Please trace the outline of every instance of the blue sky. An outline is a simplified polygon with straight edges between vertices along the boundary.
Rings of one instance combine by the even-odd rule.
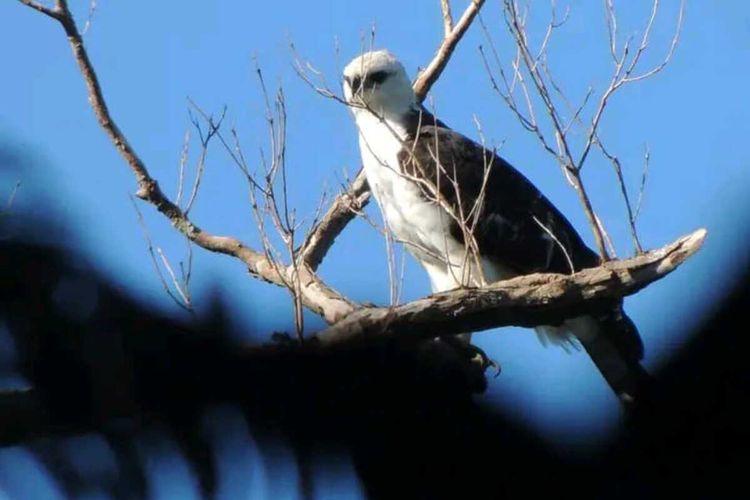
[[[354,2],[343,0],[252,2],[197,2],[193,5],[135,0],[128,2],[101,1],[85,39],[115,119],[167,193],[174,195],[183,136],[190,126],[187,97],[214,114],[228,105],[227,123],[236,126],[249,159],[257,164],[259,148],[268,148],[262,100],[253,70],[256,59],[270,88],[282,85],[287,96],[290,197],[299,214],[311,214],[323,189],[336,192],[345,174],[358,170],[359,156],[353,122],[344,106],[318,96],[293,73],[290,42],[336,86],[341,67],[359,52],[374,26],[376,47],[394,51],[412,75],[431,58],[443,31],[437,0]],[[614,97],[602,125],[602,136],[625,163],[628,186],[637,191],[645,144],[651,149],[651,164],[639,228],[645,247],[657,247],[701,226],[710,229],[705,249],[676,273],[626,301],[626,308],[640,328],[646,348],[645,365],[653,370],[668,360],[730,283],[738,266],[747,266],[748,206],[746,191],[750,183],[750,153],[747,148],[750,77],[746,63],[750,43],[750,5],[746,2],[692,2],[688,2],[683,34],[672,64],[654,79],[626,88]],[[56,24],[10,0],[0,3],[0,39],[4,76],[0,81],[0,140],[21,152],[27,161],[16,206],[59,217],[69,223],[69,244],[83,250],[100,269],[144,300],[176,315],[184,314],[168,300],[151,268],[143,236],[127,194],[136,190],[132,176],[96,123],[86,101],[85,90],[61,30]],[[476,342],[504,367],[481,401],[499,406],[553,442],[585,446],[608,438],[618,422],[617,403],[585,354],[541,347],[530,330],[508,329],[476,335]],[[454,128],[476,138],[475,116],[489,144],[503,144],[501,154],[531,178],[569,217],[590,243],[591,235],[577,201],[554,162],[522,128],[492,90],[476,47],[487,42],[478,27],[473,27],[429,98],[440,117]],[[231,305],[237,328],[267,332],[291,326],[291,306],[286,292],[251,280],[238,262],[196,249],[193,291],[199,308],[201,296],[218,287]],[[552,69],[573,100],[580,99],[590,84],[601,91],[611,72],[602,2],[574,2],[568,22],[551,42]],[[388,300],[385,243],[365,222],[357,221],[340,237],[320,271],[328,282],[356,300],[384,303]],[[211,149],[204,181],[192,217],[210,231],[258,242],[243,180],[221,148]],[[610,165],[597,156],[586,166],[585,181],[621,255],[631,252],[624,210]],[[184,243],[150,207],[141,206],[152,236],[176,263],[184,253]],[[667,0],[654,28],[652,64],[668,50],[678,1]],[[489,1],[483,16],[506,63],[513,56],[496,1]],[[620,33],[638,33],[650,11],[645,1],[620,7]],[[409,259],[405,277],[405,299],[416,298],[430,291],[425,274]],[[532,8],[531,37],[537,41],[548,11],[547,2],[535,1]],[[16,176],[0,174],[0,194],[9,193]],[[86,19],[87,1],[70,2],[80,21]],[[307,327],[314,329],[322,323],[310,315]],[[467,3],[455,1],[456,14]]]

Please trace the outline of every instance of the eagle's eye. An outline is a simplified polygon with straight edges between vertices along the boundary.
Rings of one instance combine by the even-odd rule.
[[[378,84],[378,85],[383,83],[390,74],[386,71],[377,71],[367,75],[366,81],[370,85]]]

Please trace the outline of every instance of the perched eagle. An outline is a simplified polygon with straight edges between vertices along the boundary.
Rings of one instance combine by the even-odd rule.
[[[451,129],[424,109],[418,102],[403,65],[389,52],[383,50],[365,53],[351,61],[344,70],[345,99],[353,112],[359,132],[359,141],[364,169],[370,188],[381,210],[387,228],[421,264],[428,273],[434,293],[464,286],[477,286],[518,275],[536,272],[568,273],[599,265],[599,258],[583,241],[571,224],[533,184],[517,170],[493,152]],[[632,402],[645,374],[639,363],[643,355],[643,346],[637,329],[623,311],[621,302],[603,313],[569,319],[561,325],[537,327],[541,339],[562,342],[574,337],[582,344],[614,391],[623,401]]]

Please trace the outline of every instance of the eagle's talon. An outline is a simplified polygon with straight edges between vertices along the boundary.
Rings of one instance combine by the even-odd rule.
[[[495,371],[493,378],[497,378],[500,374],[502,370],[500,364],[488,356],[484,351],[477,347],[472,345],[466,346],[475,352],[471,362],[477,363],[484,372],[491,368]]]
[[[493,378],[496,378],[501,372],[501,365],[497,362],[489,357],[483,350],[475,345],[462,341],[452,336],[446,336],[441,339],[446,342],[461,352],[473,363],[479,366],[483,372],[487,371],[490,367],[495,370]]]

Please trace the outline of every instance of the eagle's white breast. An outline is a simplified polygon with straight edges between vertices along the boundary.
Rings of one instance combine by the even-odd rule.
[[[426,199],[416,181],[402,172],[398,157],[403,148],[409,145],[405,132],[398,122],[377,117],[369,113],[358,113],[356,117],[359,133],[359,139],[364,169],[373,194],[381,210],[385,223],[397,241],[404,243],[408,251],[414,255],[427,271],[434,291],[449,290],[462,284],[479,285],[477,281],[482,274],[470,268],[472,259],[467,257],[465,246],[450,235],[450,215],[436,202]],[[486,277],[492,281],[501,278],[493,267],[485,261],[482,267]]]

